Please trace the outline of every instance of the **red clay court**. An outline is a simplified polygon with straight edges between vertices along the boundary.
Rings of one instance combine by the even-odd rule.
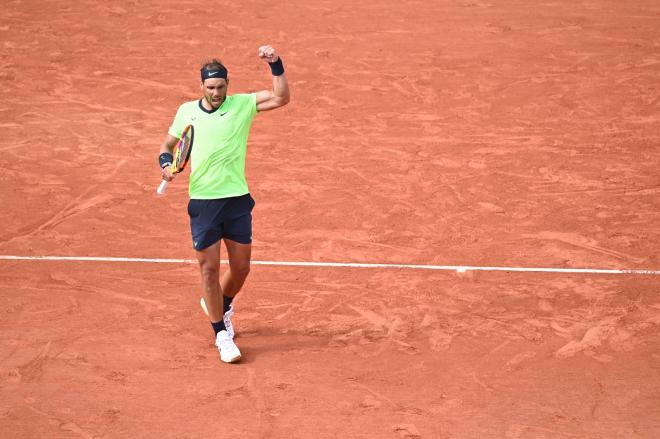
[[[660,4],[656,1],[350,1],[201,3],[189,1],[42,1],[8,1],[0,11],[0,146],[6,169],[0,175],[0,435],[3,439],[220,438],[426,438],[437,439],[660,438]],[[230,93],[270,88],[270,72],[256,54],[261,44],[272,44],[282,55],[293,95],[289,107],[256,117],[250,139],[247,172],[255,207],[253,270],[236,304],[235,324],[244,360],[235,366],[220,363],[208,322],[199,307],[200,281],[188,230],[186,177],[171,184],[166,198],[157,198],[157,151],[179,103],[199,97],[198,67],[207,58],[220,57],[230,70]],[[414,267],[335,265],[331,264],[418,264]]]

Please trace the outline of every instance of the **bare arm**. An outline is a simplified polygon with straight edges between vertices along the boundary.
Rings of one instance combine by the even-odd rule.
[[[286,73],[278,76],[273,76],[273,85],[272,90],[264,90],[256,93],[256,103],[257,111],[266,111],[275,109],[286,105],[290,99],[290,93]],[[259,57],[269,63],[273,63],[279,61],[279,56],[271,46],[263,46],[259,48]]]

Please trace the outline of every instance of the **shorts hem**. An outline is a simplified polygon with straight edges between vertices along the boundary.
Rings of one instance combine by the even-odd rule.
[[[224,236],[220,239],[227,239],[238,243],[241,244],[247,245],[248,244],[252,244],[252,237],[248,238],[233,236]]]

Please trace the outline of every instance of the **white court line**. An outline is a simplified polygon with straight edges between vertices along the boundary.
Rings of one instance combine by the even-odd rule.
[[[254,265],[265,265],[299,267],[333,267],[356,268],[408,269],[425,270],[438,270],[462,272],[473,271],[534,272],[559,273],[608,274],[660,275],[660,270],[636,269],[563,268],[517,267],[475,266],[441,265],[401,264],[373,263],[353,263],[319,262],[271,261],[250,261]],[[196,264],[197,260],[187,259],[165,259],[143,258],[97,257],[46,256],[22,256],[0,255],[0,260],[21,260],[74,261],[119,262],[177,264]],[[228,263],[224,259],[222,263]]]

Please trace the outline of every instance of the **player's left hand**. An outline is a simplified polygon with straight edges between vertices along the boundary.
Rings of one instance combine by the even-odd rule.
[[[259,58],[263,59],[268,62],[271,63],[276,62],[279,58],[279,56],[276,51],[273,47],[268,45],[264,45],[264,46],[259,47],[258,51],[259,55]]]

